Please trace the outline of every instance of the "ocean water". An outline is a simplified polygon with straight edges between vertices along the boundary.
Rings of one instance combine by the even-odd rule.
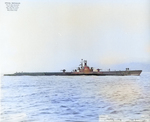
[[[3,76],[1,84],[1,110],[0,121],[3,122],[103,122],[107,120],[115,122],[119,121],[132,121],[150,122],[150,73],[143,72],[140,76]]]

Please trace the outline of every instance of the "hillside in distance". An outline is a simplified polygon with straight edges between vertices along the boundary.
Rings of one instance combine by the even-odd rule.
[[[129,68],[131,70],[142,70],[144,72],[150,72],[150,63],[143,63],[134,62],[130,63],[126,63],[113,65],[111,68],[113,70],[126,70],[124,69]]]

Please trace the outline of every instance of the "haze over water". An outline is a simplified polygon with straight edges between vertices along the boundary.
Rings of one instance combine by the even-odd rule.
[[[1,122],[80,122],[99,122],[101,117],[105,117],[109,118],[126,120],[137,119],[142,121],[150,118],[150,82],[149,84],[150,73],[144,73],[139,76],[104,76],[100,77],[96,76],[79,76],[75,77],[71,76],[14,76],[5,76],[2,78],[1,87],[2,94],[1,101],[2,108],[1,109]]]

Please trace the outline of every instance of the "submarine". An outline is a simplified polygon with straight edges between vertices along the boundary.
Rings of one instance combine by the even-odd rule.
[[[66,72],[66,70],[65,69],[61,70],[63,72],[18,72],[11,74],[4,74],[4,76],[83,76],[81,75],[90,76],[94,76],[92,75],[97,76],[140,76],[140,75],[142,71],[143,70],[129,70],[129,68],[125,68],[127,69],[123,71],[110,71],[110,69],[107,71],[103,71],[100,69],[98,68],[96,71],[92,68],[94,67],[89,67],[87,64],[87,60],[84,60],[84,62],[82,58],[81,63],[79,66],[81,66],[77,68],[79,69],[76,69],[70,72]]]

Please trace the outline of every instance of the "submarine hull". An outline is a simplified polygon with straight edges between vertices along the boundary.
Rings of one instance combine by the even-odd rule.
[[[83,76],[81,75],[88,76],[92,76],[90,75],[97,76],[139,76],[141,74],[142,70],[131,70],[129,71],[111,71],[95,72],[90,72],[84,73],[86,72],[82,73],[84,72],[23,72],[11,74],[4,74],[4,76]]]

